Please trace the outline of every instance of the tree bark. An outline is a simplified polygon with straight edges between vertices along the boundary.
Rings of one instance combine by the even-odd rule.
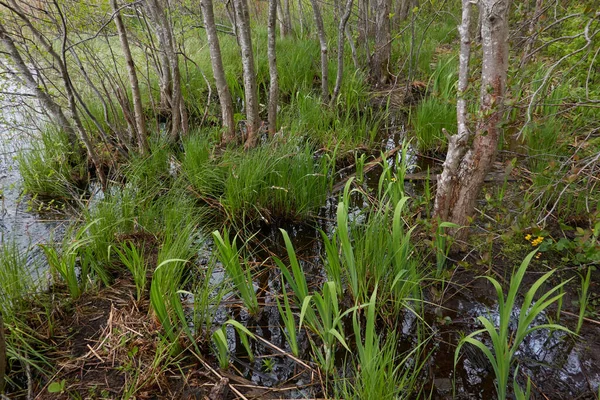
[[[322,16],[318,0],[311,0],[311,4],[313,8],[313,12],[320,44],[321,58],[321,80],[322,102],[327,103],[329,99],[328,69],[328,53],[326,35]]]
[[[214,19],[214,12],[212,0],[201,0],[201,5],[210,53],[212,68],[219,98],[224,130],[221,140],[224,144],[235,141],[235,126],[232,97],[226,80],[216,25]]]
[[[255,147],[258,139],[258,132],[260,124],[258,102],[258,94],[250,27],[250,19],[247,0],[234,0],[236,19],[238,26],[238,37],[241,50],[245,99],[246,119],[246,136],[244,145],[246,149]]]
[[[280,28],[280,33],[282,39],[290,35],[292,31],[292,22],[290,8],[290,0],[278,0],[277,14]]]
[[[347,23],[352,11],[353,0],[347,0],[343,15],[340,20],[338,30],[338,50],[337,59],[338,63],[336,81],[333,93],[330,104],[333,105],[339,94],[341,87],[342,79],[343,75],[344,61],[344,35],[346,32],[346,27]]]
[[[161,48],[160,53],[162,75],[161,84],[161,102],[164,107],[170,108],[171,120],[171,140],[174,141],[178,139],[180,132],[187,135],[188,129],[188,120],[181,89],[181,80],[179,68],[178,56],[172,26],[165,13],[160,0],[148,0],[146,4]]]
[[[390,18],[390,0],[376,0],[375,25],[375,37],[374,52],[371,71],[373,79],[379,84],[383,84],[387,83],[389,75],[388,70],[388,66],[391,53]]]
[[[134,62],[129,45],[126,28],[123,23],[117,4],[117,0],[111,0],[111,5],[115,14],[115,22],[122,49],[127,65],[127,70],[131,88],[134,108],[134,114],[136,129],[136,137],[139,151],[143,154],[147,153],[149,150],[146,125],[144,115],[140,89]]]
[[[460,70],[459,77],[457,114],[458,120],[458,134],[448,137],[449,145],[443,171],[438,182],[434,212],[440,220],[452,222],[462,226],[467,226],[474,212],[475,204],[485,178],[495,159],[499,135],[499,123],[502,118],[503,109],[502,105],[505,89],[508,64],[508,15],[510,0],[479,0],[482,17],[482,69],[479,118],[472,146],[468,148],[469,132],[467,125],[467,108],[465,94],[468,83],[468,67],[470,51],[470,42],[469,27],[471,12],[470,0],[463,0],[463,13],[460,29],[461,37]],[[462,229],[452,234],[458,239],[465,239],[469,230]]]
[[[268,107],[268,132],[271,137],[276,133],[277,127],[277,112],[279,91],[278,82],[278,75],[276,57],[276,30],[277,8],[277,0],[269,0],[268,29],[268,56],[270,80]]]

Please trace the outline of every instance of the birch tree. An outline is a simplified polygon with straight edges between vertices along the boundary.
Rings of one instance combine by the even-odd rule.
[[[235,141],[235,126],[232,97],[226,80],[219,41],[214,16],[213,0],[201,0],[200,4],[202,9],[203,19],[207,35],[213,73],[220,103],[224,132],[221,140],[224,143],[229,143]]]
[[[499,126],[503,113],[503,102],[508,64],[508,17],[510,0],[479,0],[480,13],[482,14],[482,65],[479,112],[474,137],[471,146],[468,119],[466,94],[469,82],[469,66],[471,42],[469,30],[471,15],[471,0],[462,0],[462,18],[459,28],[461,39],[459,66],[458,99],[457,106],[458,132],[454,135],[445,134],[448,138],[448,151],[443,167],[443,171],[438,181],[434,213],[440,220],[452,222],[462,226],[467,226],[473,214],[477,197],[481,190],[485,178],[495,159],[499,136]],[[456,234],[457,239],[464,239],[469,231],[461,228]]]
[[[390,0],[376,0],[375,23],[375,38],[374,53],[372,59],[372,66],[371,71],[373,80],[378,84],[383,84],[387,83],[389,74],[388,69],[389,60],[391,55],[390,17]]]
[[[111,0],[111,5],[115,14],[114,19],[127,67],[127,71],[130,84],[134,109],[134,115],[136,131],[136,137],[139,151],[143,154],[149,151],[147,136],[147,132],[142,103],[141,94],[134,61],[131,52],[128,39],[127,32],[123,23],[117,3],[117,0]]]
[[[270,136],[274,135],[277,129],[277,112],[279,91],[278,82],[278,75],[276,59],[276,30],[277,8],[277,0],[269,0],[268,27],[268,56],[270,80],[268,108],[268,132]]]
[[[246,117],[246,135],[244,144],[245,148],[251,148],[256,145],[258,137],[258,131],[260,126],[258,94],[251,36],[250,19],[247,0],[234,0],[235,13],[238,30],[238,40],[240,45],[243,71]]]
[[[353,0],[347,0],[344,11],[343,15],[341,16],[338,28],[338,50],[337,59],[338,65],[335,85],[333,93],[331,100],[331,105],[336,100],[340,92],[343,74],[344,62],[344,35],[346,31],[348,21],[350,17],[352,10],[353,4]],[[352,42],[352,38],[350,37],[348,42]]]
[[[322,100],[325,104],[329,99],[328,68],[328,51],[327,42],[323,19],[320,7],[317,0],[311,0],[317,33],[319,38],[321,59],[321,82]]]
[[[178,54],[172,25],[168,19],[160,0],[148,0],[145,4],[151,19],[156,36],[160,46],[159,50],[161,63],[160,77],[161,93],[161,105],[170,110],[171,122],[171,139],[176,140],[181,132],[186,135],[188,131],[188,119],[181,89],[181,80],[179,68]]]

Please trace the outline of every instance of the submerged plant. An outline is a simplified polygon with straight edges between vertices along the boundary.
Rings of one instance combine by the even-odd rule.
[[[489,361],[496,376],[496,388],[499,399],[506,399],[511,368],[515,361],[514,356],[526,336],[533,332],[542,329],[559,330],[570,332],[567,328],[557,324],[544,324],[531,326],[535,319],[539,316],[551,305],[560,299],[564,295],[559,291],[568,281],[553,287],[534,302],[534,298],[539,288],[554,274],[554,270],[547,272],[534,283],[526,293],[519,314],[516,330],[511,331],[511,316],[516,305],[516,298],[528,266],[537,251],[532,252],[526,257],[517,271],[512,275],[508,292],[505,298],[500,282],[491,277],[486,277],[495,288],[498,297],[499,319],[499,324],[498,328],[486,316],[479,316],[478,320],[483,324],[484,328],[471,333],[460,340],[455,352],[454,363],[456,368],[462,348],[467,342],[481,350]],[[488,348],[477,336],[487,332],[492,342],[492,349]]]

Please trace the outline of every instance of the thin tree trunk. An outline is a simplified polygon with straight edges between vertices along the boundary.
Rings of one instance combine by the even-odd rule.
[[[136,137],[139,151],[143,154],[147,153],[149,149],[148,145],[146,125],[144,115],[140,89],[134,62],[129,45],[126,28],[123,23],[117,4],[117,0],[111,0],[111,4],[115,14],[115,22],[123,53],[126,61],[129,80],[131,88],[134,108],[134,113],[136,128]]]
[[[276,28],[277,6],[277,0],[269,0],[268,43],[268,56],[270,80],[268,107],[268,132],[271,137],[276,133],[277,127],[277,112],[279,91],[278,82],[278,75],[276,59]]]
[[[304,27],[306,24],[304,10],[303,4],[303,0],[298,0],[298,9],[300,16],[300,33],[301,37],[304,37]]]
[[[62,57],[59,57],[49,44],[47,50],[51,53],[56,54],[57,61],[59,61],[59,65],[67,96],[70,111],[76,127],[91,159],[95,167],[98,178],[104,189],[108,188],[108,182],[97,154],[94,145],[85,128],[80,118],[77,107],[75,89],[73,85],[68,71],[66,54],[67,50],[67,25],[57,0],[54,0],[53,2],[60,16],[62,25]]]
[[[506,82],[506,76],[508,65],[508,15],[510,0],[480,0],[480,10],[482,14],[482,69],[479,118],[472,147],[468,149],[468,127],[466,127],[466,103],[464,95],[468,81],[468,67],[470,40],[469,34],[470,0],[463,0],[463,16],[460,28],[461,36],[461,44],[459,86],[459,103],[457,109],[457,115],[459,123],[459,131],[457,135],[449,136],[449,148],[442,175],[438,183],[435,207],[435,215],[442,220],[452,222],[462,226],[467,226],[474,211],[476,201],[486,176],[494,161],[497,149],[499,134],[498,126],[502,118],[503,110],[502,106]],[[463,229],[453,233],[457,239],[465,239],[469,230]]]
[[[159,0],[148,0],[145,4],[152,24],[152,28],[155,32],[158,43],[158,56],[159,62],[157,65],[158,69],[160,92],[160,106],[162,110],[166,110],[171,109],[172,87],[172,78],[167,46],[167,40],[165,31],[159,11],[157,8],[160,7]]]
[[[373,65],[372,72],[374,80],[379,84],[383,84],[387,83],[389,75],[388,70],[388,66],[391,53],[390,21],[389,17],[390,13],[390,0],[376,0],[375,25],[375,47],[373,59]]]
[[[201,5],[210,53],[212,68],[215,80],[220,103],[224,129],[223,135],[221,140],[224,144],[235,141],[235,125],[234,118],[232,97],[226,80],[219,41],[214,17],[213,5],[212,0],[201,0]]]
[[[155,25],[155,29],[161,48],[161,59],[162,69],[166,69],[169,73],[164,73],[163,77],[165,81],[162,89],[166,90],[164,95],[170,109],[171,117],[171,140],[176,142],[180,133],[187,134],[188,130],[188,120],[187,113],[183,99],[181,88],[181,81],[176,43],[173,32],[172,26],[166,15],[165,11],[161,4],[160,0],[149,0],[147,3],[149,11]]]
[[[369,41],[371,39],[370,35],[369,4],[369,0],[358,0],[359,19],[358,38],[358,42],[364,44],[364,49],[366,57],[366,65],[371,65],[371,59]]]
[[[337,72],[336,81],[333,93],[330,104],[333,105],[339,94],[341,87],[343,75],[344,61],[344,34],[346,31],[346,27],[347,23],[352,11],[353,0],[347,0],[345,8],[344,13],[341,17],[338,29],[338,53],[337,57],[338,65]]]
[[[292,23],[290,9],[290,0],[278,0],[277,14],[277,18],[279,22],[280,32],[281,38],[284,38],[290,35],[292,31]]]
[[[346,25],[345,30],[346,40],[347,38],[350,48],[354,66],[357,71],[360,67],[360,65],[358,60],[357,51],[354,41],[354,39],[352,35],[348,26],[349,25]]]
[[[311,5],[312,3],[314,17],[320,44],[321,56],[321,79],[322,101],[327,104],[329,97],[328,70],[328,54],[326,35],[322,16],[318,0],[311,0]]]
[[[246,118],[246,136],[244,144],[245,148],[250,148],[255,147],[258,139],[258,132],[260,124],[258,104],[258,94],[251,36],[250,23],[247,0],[234,0],[236,19],[238,26],[239,41],[241,50],[245,98]]]
[[[38,83],[30,70],[27,66],[15,44],[4,28],[0,20],[0,40],[4,45],[8,54],[12,60],[14,66],[23,80],[26,86],[36,97],[42,106],[50,115],[54,123],[66,133],[70,143],[78,148],[79,140],[71,123],[64,114],[62,109],[42,88]]]

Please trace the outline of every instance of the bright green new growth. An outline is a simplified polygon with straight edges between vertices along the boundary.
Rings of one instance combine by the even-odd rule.
[[[458,363],[460,352],[465,343],[472,344],[481,350],[490,362],[497,378],[496,387],[499,400],[506,398],[511,367],[514,362],[514,355],[527,335],[537,330],[544,329],[570,331],[566,328],[557,324],[544,324],[531,326],[534,320],[540,315],[552,304],[560,299],[564,293],[560,293],[560,288],[565,285],[568,281],[563,282],[549,290],[534,302],[534,298],[538,290],[552,275],[555,271],[549,271],[537,280],[530,288],[525,295],[519,314],[516,331],[510,331],[511,315],[516,304],[516,300],[519,288],[522,282],[529,263],[538,250],[530,253],[524,260],[516,273],[512,276],[507,296],[505,297],[500,283],[492,277],[486,277],[495,288],[498,296],[499,318],[499,326],[495,327],[489,319],[480,315],[478,319],[485,327],[472,333],[460,340],[455,352],[454,362],[455,368]],[[475,338],[482,333],[487,333],[492,341],[492,347],[491,351],[481,340]]]
[[[58,273],[67,285],[70,294],[73,299],[79,298],[94,273],[106,284],[109,280],[105,270],[94,260],[92,254],[87,251],[87,246],[93,241],[92,237],[88,236],[88,231],[91,226],[97,223],[97,220],[90,223],[80,228],[73,233],[67,232],[62,242],[60,251],[53,247],[48,245],[40,245],[45,254],[52,272],[55,274]]]
[[[325,282],[321,293],[317,293],[305,297],[302,304],[299,325],[300,329],[306,316],[307,325],[319,336],[323,344],[322,348],[311,339],[311,344],[315,355],[320,366],[328,373],[333,373],[335,366],[335,356],[336,344],[339,342],[347,351],[351,351],[344,338],[344,332],[342,320],[345,316],[356,309],[356,306],[342,312],[339,306],[338,291],[336,287],[336,282]],[[315,309],[310,308],[313,302]]]
[[[255,339],[255,335],[244,326],[234,319],[230,319],[225,322],[221,328],[216,330],[213,334],[212,339],[215,346],[215,352],[221,369],[224,370],[228,369],[229,365],[229,349],[226,330],[227,325],[233,326],[237,332],[251,362],[255,360],[254,354],[251,349],[248,337]]]
[[[282,281],[282,287],[284,302],[283,308],[278,298],[276,299],[278,308],[281,318],[283,321],[286,329],[284,332],[287,342],[291,349],[293,355],[297,357],[299,356],[299,348],[297,336],[297,327],[295,319],[289,300],[287,293],[285,289],[285,282]]]
[[[589,303],[590,297],[589,289],[591,282],[591,276],[592,268],[588,267],[586,275],[581,279],[581,283],[579,295],[579,312],[577,326],[575,332],[578,335],[583,324],[584,319],[586,310]]]
[[[126,242],[121,249],[114,247],[108,248],[114,250],[117,254],[120,260],[131,273],[136,287],[136,298],[139,302],[143,297],[146,286],[147,264],[143,254],[133,242]]]
[[[240,252],[237,247],[237,234],[231,241],[227,230],[223,230],[223,237],[218,230],[212,233],[215,244],[217,248],[219,258],[250,314],[255,315],[259,312],[258,302],[254,288],[251,272],[249,268],[245,268],[240,261]]]
[[[150,305],[158,320],[163,327],[166,336],[171,344],[177,345],[177,340],[182,329],[191,337],[180,296],[182,291],[184,267],[196,253],[195,245],[200,239],[197,234],[195,225],[191,223],[185,223],[175,217],[179,215],[177,210],[172,209],[167,212],[174,214],[166,218],[167,224],[165,228],[165,240],[159,253],[157,261],[158,265],[154,271],[150,288]]]

